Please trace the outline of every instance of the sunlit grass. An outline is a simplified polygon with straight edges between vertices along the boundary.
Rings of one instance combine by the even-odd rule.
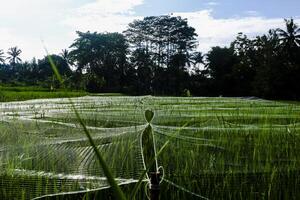
[[[300,147],[300,107],[296,104],[259,100],[228,98],[132,97],[83,97],[72,99],[73,103],[94,140],[96,145],[114,176],[118,184],[131,183],[127,186],[121,186],[128,197],[131,193],[135,184],[144,172],[140,148],[140,137],[147,124],[144,117],[144,111],[149,108],[156,113],[152,123],[157,149],[159,149],[169,140],[167,145],[158,157],[158,165],[164,167],[164,180],[162,184],[162,199],[193,199],[195,193],[211,199],[227,198],[236,199],[278,198],[299,197],[300,180],[299,175],[300,157],[298,152]],[[0,194],[7,197],[16,196],[34,197],[46,194],[62,194],[69,191],[78,192],[71,197],[83,197],[80,192],[107,187],[108,184],[89,143],[82,131],[83,131],[72,110],[72,106],[67,99],[34,100],[23,103],[2,103],[0,109],[1,115],[0,154],[2,173],[2,182]],[[145,199],[144,184],[139,188],[136,199]],[[167,181],[188,190],[188,192],[178,188]],[[102,190],[95,195],[108,194]],[[109,195],[114,195],[110,189]]]

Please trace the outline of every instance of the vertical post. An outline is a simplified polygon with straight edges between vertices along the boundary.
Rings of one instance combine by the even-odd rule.
[[[160,189],[159,185],[161,177],[160,173],[158,172],[150,172],[150,200],[159,200]]]
[[[154,138],[151,122],[152,121],[154,116],[154,112],[150,110],[146,110],[145,113],[145,118],[148,123],[148,126],[147,126],[142,134],[142,149],[143,157],[145,165],[144,167],[149,169],[148,175],[150,178],[150,184],[149,188],[150,196],[150,200],[159,200],[160,188],[159,186],[161,178],[161,175],[159,171],[157,171],[158,169],[156,157],[155,143]],[[155,165],[153,165],[152,160],[155,159]]]

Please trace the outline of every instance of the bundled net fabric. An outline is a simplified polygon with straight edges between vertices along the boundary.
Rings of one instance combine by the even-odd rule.
[[[300,183],[299,172],[300,160],[299,149],[300,109],[299,105],[267,101],[258,99],[220,98],[194,98],[156,97],[146,96],[144,97],[85,97],[71,99],[87,127],[117,182],[121,185],[136,183],[145,169],[147,164],[142,137],[148,125],[144,116],[145,110],[150,109],[155,113],[151,126],[151,134],[153,134],[153,149],[157,152],[164,147],[155,164],[155,169],[162,173],[161,188],[161,199],[213,199],[226,197],[233,198],[243,198],[251,196],[255,198],[276,197],[295,192]],[[0,199],[38,199],[46,196],[65,195],[102,189],[109,186],[92,148],[80,126],[68,98],[67,99],[33,100],[24,102],[2,103],[0,107],[1,120],[0,125]]]

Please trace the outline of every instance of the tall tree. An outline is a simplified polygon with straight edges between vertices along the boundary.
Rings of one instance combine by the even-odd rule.
[[[5,58],[3,50],[0,49],[0,63],[4,64],[5,62]]]
[[[212,88],[214,88],[214,95],[234,96],[234,91],[233,86],[235,85],[234,82],[233,74],[234,66],[237,62],[237,57],[234,52],[234,50],[232,47],[228,48],[224,47],[225,48],[219,47],[213,47],[211,51],[208,52],[207,56],[207,60],[208,64],[206,65],[206,69],[210,78],[212,81]]]
[[[72,65],[71,59],[70,56],[70,52],[66,49],[62,49],[61,53],[59,55],[65,60],[67,64]]]
[[[281,29],[277,29],[278,34],[283,44],[284,45],[288,48],[296,48],[294,47],[300,46],[300,30],[299,26],[295,23],[294,24],[294,19],[290,18],[292,19],[285,19],[285,25],[286,30]]]
[[[194,67],[193,71],[196,73],[198,73],[202,70],[201,69],[199,65],[205,65],[204,61],[204,57],[205,57],[203,53],[201,52],[194,52],[191,56],[190,61],[193,65],[193,69]]]
[[[152,84],[148,87],[153,93],[158,94],[162,93],[167,94],[175,94],[173,90],[179,90],[184,87],[183,82],[187,82],[183,76],[190,65],[191,56],[197,45],[195,29],[189,26],[187,20],[180,17],[176,17],[167,15],[155,16],[146,17],[141,20],[136,20],[128,25],[128,29],[124,33],[132,48],[131,56],[136,58],[131,59],[133,60],[138,60],[140,65],[135,68],[140,72],[151,70],[148,74],[148,82]],[[172,83],[172,92],[169,88],[171,88],[166,82],[167,79],[177,83]],[[173,70],[177,71],[177,76],[171,73]],[[180,93],[180,91],[176,91],[176,93]]]
[[[281,61],[282,62],[285,69],[285,73],[286,75],[284,81],[285,86],[283,91],[287,99],[288,98],[298,99],[300,96],[296,91],[300,91],[300,87],[298,81],[300,78],[300,61],[299,57],[300,53],[300,30],[299,26],[295,23],[293,19],[292,18],[290,19],[285,19],[285,25],[286,30],[278,29],[277,30],[281,43],[282,48],[280,52],[282,56]]]
[[[256,56],[257,48],[255,40],[252,40],[242,33],[239,33],[235,40],[231,43],[232,48],[234,49],[234,53],[236,57],[236,62],[232,68],[232,72],[231,76],[235,84],[232,85],[235,95],[242,96],[248,96],[252,95],[252,85],[255,75],[255,73],[257,65],[257,60],[260,59]]]
[[[45,86],[49,87],[52,89],[57,88],[61,85],[59,83],[55,78],[55,76],[52,69],[48,56],[45,56],[43,59],[39,60],[37,65],[38,71],[37,75],[39,81],[45,83]],[[53,61],[59,72],[65,80],[68,80],[72,72],[69,67],[67,63],[61,56],[53,54],[54,55],[50,55]]]
[[[187,57],[189,57],[189,53],[194,50],[197,45],[195,29],[189,26],[187,20],[180,17],[175,17],[167,15],[157,16],[146,17],[142,20],[136,20],[128,25],[128,29],[124,33],[126,37],[134,49],[142,49],[151,56],[151,59],[155,62],[157,66],[164,67],[169,65],[171,61],[171,57],[176,54],[183,54]]]
[[[17,46],[15,47],[9,48],[9,49],[7,53],[9,56],[6,58],[8,59],[10,64],[14,66],[16,64],[21,62],[22,61],[20,57],[20,56],[22,52],[21,48],[20,50]]]
[[[136,71],[136,82],[135,87],[136,93],[140,95],[143,94],[151,94],[152,92],[152,87],[151,83],[154,75],[153,72],[153,68],[155,65],[151,59],[150,54],[145,51],[146,50],[140,49],[135,49],[132,53],[130,59],[131,64]]]
[[[127,57],[126,57],[128,46],[125,39],[123,35],[118,33],[99,33],[95,32],[93,33],[87,32],[85,33],[81,32],[77,32],[78,36],[79,36],[71,46],[72,50],[70,53],[71,60],[76,64],[78,72],[85,72],[90,75],[86,77],[90,77],[94,80],[95,79],[104,80],[100,82],[95,81],[100,85],[93,87],[93,91],[97,92],[102,91],[118,91],[122,90],[125,85],[126,80],[125,76],[128,69],[127,61]]]
[[[270,30],[268,33],[261,36],[257,36],[254,41],[256,48],[256,53],[257,61],[255,69],[255,75],[253,83],[253,94],[265,98],[274,98],[280,96],[284,96],[280,94],[284,91],[284,78],[287,71],[284,66],[283,61],[284,56],[281,55],[280,50],[280,42],[279,37],[276,30]]]

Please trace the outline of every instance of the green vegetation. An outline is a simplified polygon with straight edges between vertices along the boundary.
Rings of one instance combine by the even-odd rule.
[[[86,96],[89,93],[82,91],[76,91],[60,90],[50,91],[49,89],[45,88],[38,87],[32,86],[0,86],[0,102],[21,101],[33,99],[40,99],[53,98],[74,97]]]
[[[10,48],[6,57],[0,49],[0,102],[0,199],[94,199],[98,198],[113,199],[147,199],[149,191],[149,178],[152,172],[161,173],[161,199],[298,199],[300,183],[299,173],[300,159],[299,150],[300,110],[299,103],[269,101],[255,98],[197,98],[193,95],[244,96],[255,95],[267,98],[299,100],[299,46],[300,30],[293,20],[285,20],[286,29],[270,30],[268,34],[251,39],[240,32],[229,48],[214,47],[205,55],[196,50],[197,45],[195,29],[189,26],[185,18],[167,16],[148,17],[131,23],[123,34],[117,33],[77,32],[78,37],[70,47],[70,51],[64,49],[60,55],[48,55],[41,60],[23,63],[20,58],[21,50],[16,47]],[[123,93],[132,94],[180,95],[185,98],[144,96],[136,97],[123,96]],[[103,92],[91,96],[88,92]]]
[[[161,199],[197,199],[202,196],[211,199],[299,199],[300,175],[299,171],[300,161],[299,149],[300,143],[300,104],[270,101],[258,99],[232,98],[202,98],[188,97],[184,98],[166,97],[87,96],[72,99],[74,105],[107,165],[128,198],[131,195],[139,179],[145,172],[144,159],[149,164],[151,159],[142,156],[141,138],[153,116],[152,112],[147,112],[145,120],[144,112],[149,109],[155,113],[149,130],[153,131],[156,150],[165,149],[159,153],[157,162],[160,170],[165,175],[161,184]],[[0,130],[0,196],[4,199],[28,199],[45,195],[54,195],[50,199],[87,199],[100,198],[113,199],[114,191],[105,188],[109,185],[104,172],[97,161],[97,157],[82,129],[68,99],[29,100],[22,103],[16,102],[2,103],[0,109],[1,115]],[[138,192],[135,199],[146,199],[145,189],[147,181],[144,177],[144,181]]]
[[[266,99],[295,100],[300,100],[300,55],[300,28],[292,18],[284,20],[285,28],[281,29],[273,29],[262,35],[254,37],[239,33],[228,47],[213,47],[206,53],[197,50],[202,44],[197,41],[196,30],[188,24],[187,19],[171,15],[146,17],[132,22],[123,33],[100,33],[88,31],[84,32],[77,32],[77,37],[68,49],[64,49],[61,53],[51,55],[51,62],[57,66],[57,71],[53,71],[48,56],[23,62],[20,58],[22,51],[17,47],[10,48],[6,53],[0,48],[0,84],[6,84],[44,87],[50,90],[60,89],[61,85],[54,75],[59,71],[65,87],[69,90],[79,90],[96,93],[123,93],[129,95],[191,96],[224,96],[228,97],[255,96]]]

